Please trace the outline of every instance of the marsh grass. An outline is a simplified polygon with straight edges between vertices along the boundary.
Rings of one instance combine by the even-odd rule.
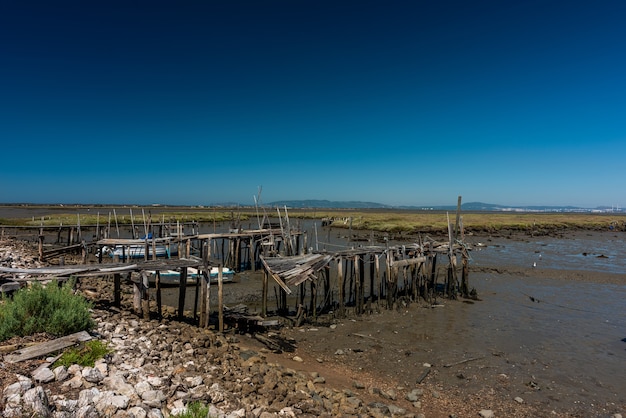
[[[288,209],[289,219],[312,219],[333,218],[332,227],[360,230],[371,230],[385,232],[445,232],[447,228],[447,215],[453,224],[456,218],[456,212],[395,210],[338,210]],[[626,214],[566,213],[537,213],[469,212],[462,214],[464,227],[468,231],[491,231],[508,230],[529,231],[541,229],[551,230],[572,228],[583,229],[606,229],[613,223],[624,225],[626,221]],[[276,208],[263,208],[258,211],[254,208],[243,207],[229,209],[201,208],[185,210],[160,211],[151,215],[151,224],[197,221],[203,223],[241,221],[256,224],[257,213],[261,218],[266,213],[273,218],[277,216]],[[42,218],[26,219],[0,219],[0,223],[7,225],[43,226],[75,225],[79,222],[77,214],[56,214]],[[129,212],[123,214],[117,213],[117,224],[129,224],[142,225],[148,220],[149,212],[134,208],[132,220]],[[96,213],[80,214],[80,225],[104,225],[109,222],[109,216],[106,208],[102,208],[99,218]],[[281,216],[284,216],[284,209],[280,208]]]

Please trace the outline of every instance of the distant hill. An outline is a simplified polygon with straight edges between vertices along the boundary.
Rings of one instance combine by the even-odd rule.
[[[283,200],[269,203],[267,205],[274,207],[278,206],[279,207],[287,206],[289,208],[318,208],[341,209],[363,209],[372,208],[376,209],[389,208],[394,208],[391,206],[373,202],[351,201],[340,201],[318,200]]]

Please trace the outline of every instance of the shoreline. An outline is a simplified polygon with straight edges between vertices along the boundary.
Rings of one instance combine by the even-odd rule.
[[[577,412],[576,407],[552,409],[549,405],[534,402],[524,394],[511,392],[509,378],[496,376],[494,380],[488,381],[480,374],[493,368],[482,360],[465,362],[458,372],[467,382],[467,387],[454,387],[447,384],[443,374],[453,372],[442,363],[433,363],[428,377],[421,384],[415,383],[417,378],[402,380],[385,372],[384,362],[377,369],[363,370],[353,364],[365,365],[366,355],[370,353],[378,357],[390,355],[389,361],[412,359],[416,354],[415,348],[409,349],[394,345],[393,339],[381,338],[372,332],[372,324],[376,328],[392,327],[407,317],[416,318],[445,311],[455,312],[465,305],[462,301],[445,302],[443,310],[433,309],[417,303],[391,311],[385,310],[361,317],[333,321],[329,326],[307,325],[301,328],[282,328],[280,334],[298,341],[295,353],[281,353],[263,352],[267,363],[277,363],[284,367],[296,370],[305,374],[314,372],[324,377],[326,387],[352,393],[367,405],[392,404],[405,410],[402,416],[447,417],[451,416],[464,417],[477,416],[482,409],[494,412],[496,416],[519,417],[552,417],[615,416],[626,409],[626,405],[622,404],[612,408],[599,406],[595,414],[585,407]],[[503,266],[472,266],[470,270],[476,274],[498,275],[509,277],[533,277],[603,284],[624,284],[624,275],[575,270],[535,269],[507,265]],[[247,335],[237,336],[237,351],[264,350],[257,341]],[[455,360],[446,360],[451,363],[469,358],[470,353],[463,353]],[[25,262],[37,258],[23,253],[19,258]],[[501,357],[494,351],[487,359],[499,361]],[[420,395],[416,398],[410,394],[417,389]],[[333,349],[328,350],[329,341],[333,342]],[[341,346],[344,354],[335,354]],[[361,326],[368,326],[367,331],[362,331]],[[364,338],[357,335],[368,335],[372,338]],[[470,373],[474,373],[477,377],[472,379]],[[523,403],[514,400],[519,397]],[[135,318],[140,323],[144,323],[141,319]],[[303,361],[295,360],[296,355]]]

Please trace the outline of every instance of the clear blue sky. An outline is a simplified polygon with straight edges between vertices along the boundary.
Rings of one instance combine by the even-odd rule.
[[[253,197],[262,185],[262,203],[283,199],[363,200],[395,205],[455,204],[459,194],[464,200],[511,205],[626,205],[626,1],[387,1],[292,0],[270,1],[63,1],[7,0],[0,2],[0,137],[3,143],[0,170],[0,202],[212,204],[223,202],[255,203]]]

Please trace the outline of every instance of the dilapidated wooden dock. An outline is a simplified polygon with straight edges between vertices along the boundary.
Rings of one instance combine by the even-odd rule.
[[[437,297],[471,297],[468,274],[469,248],[465,243],[461,220],[458,215],[455,224],[448,222],[448,240],[442,241],[420,236],[418,242],[393,245],[363,245],[357,242],[333,251],[308,248],[306,233],[287,227],[246,230],[239,228],[225,233],[189,234],[179,233],[162,237],[147,234],[143,239],[100,239],[88,245],[98,254],[96,263],[26,270],[0,267],[0,275],[13,277],[16,282],[32,280],[75,278],[92,280],[97,277],[114,277],[114,305],[121,306],[121,280],[132,284],[134,289],[133,308],[138,315],[150,316],[149,290],[155,290],[157,314],[162,315],[160,273],[174,270],[180,273],[178,313],[180,319],[184,318],[188,270],[197,270],[193,315],[199,326],[208,327],[212,309],[210,305],[211,285],[209,273],[214,266],[221,272],[217,281],[219,329],[223,330],[223,291],[222,269],[227,267],[236,272],[261,270],[262,289],[260,315],[294,316],[296,324],[315,320],[324,313],[343,318],[347,315],[362,315],[383,309],[392,309],[402,303],[424,302],[435,305]],[[270,310],[268,303],[272,282],[274,286],[275,311]],[[69,245],[73,251],[81,249],[85,263],[86,243]],[[168,247],[167,258],[158,258],[156,249],[160,246]],[[107,257],[106,249],[122,249],[121,256]],[[130,258],[133,248],[143,250],[141,258]],[[60,256],[64,252],[60,250],[48,256]],[[156,277],[152,284],[147,277],[151,274]]]

